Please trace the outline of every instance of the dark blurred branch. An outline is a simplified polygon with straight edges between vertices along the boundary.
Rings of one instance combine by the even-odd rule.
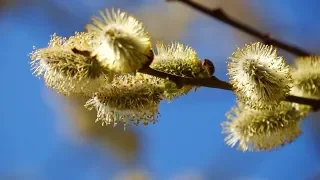
[[[183,3],[190,6],[191,7],[206,14],[231,26],[239,30],[258,38],[264,41],[264,43],[273,45],[277,47],[287,51],[298,56],[309,56],[312,55],[308,52],[302,49],[286,43],[280,41],[276,39],[274,39],[268,34],[263,33],[253,28],[235,20],[229,17],[223,10],[219,8],[215,9],[210,9],[198,3],[194,2],[190,0],[165,0],[169,2],[171,1],[175,1]]]
[[[184,85],[189,85],[194,86],[205,87],[221,89],[231,91],[233,91],[232,85],[229,83],[218,79],[217,77],[213,76],[210,78],[192,78],[182,77],[155,70],[149,67],[147,67],[142,69],[138,72],[154,76],[159,78],[166,79],[170,80],[177,84],[178,87],[182,87]],[[295,103],[303,104],[312,106],[314,111],[318,111],[320,108],[320,100],[311,99],[307,98],[288,95],[285,100],[285,101]]]

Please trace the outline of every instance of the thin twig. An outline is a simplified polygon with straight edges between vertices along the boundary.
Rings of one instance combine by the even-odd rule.
[[[203,87],[215,88],[224,90],[233,91],[232,85],[229,83],[218,79],[217,77],[213,76],[210,78],[190,78],[182,77],[170,74],[153,69],[149,67],[140,70],[139,72],[142,73],[154,76],[159,78],[171,80],[179,86],[188,85]],[[307,98],[289,95],[288,95],[285,100],[285,101],[295,103],[303,104],[312,106],[314,111],[318,111],[320,108],[320,100],[311,99]]]
[[[288,95],[285,100],[285,101],[289,102],[293,102],[295,103],[308,105],[312,106],[313,110],[313,111],[317,111],[320,110],[320,100],[312,99],[301,97],[296,96]]]
[[[139,72],[160,78],[165,79],[167,79],[174,82],[178,87],[181,87],[185,85],[189,85],[193,86],[204,87],[215,88],[224,90],[233,91],[232,85],[229,83],[218,79],[217,77],[213,76],[210,78],[190,78],[178,76],[171,74],[170,74],[153,69],[148,66],[145,67],[139,70]],[[302,104],[309,105],[313,107],[314,111],[316,111],[320,109],[320,100],[317,100],[300,97],[290,95],[286,97],[285,101],[297,103]],[[93,58],[96,58],[91,56],[89,51],[83,51],[76,48],[71,49],[74,53],[79,54]]]
[[[180,87],[184,85],[189,85],[203,87],[215,88],[219,89],[232,91],[232,86],[228,82],[222,81],[217,78],[214,76],[213,76],[210,78],[190,78],[178,76],[159,71],[148,67],[143,69],[142,69],[138,72],[154,76],[159,78],[166,79],[167,79],[174,82],[178,87]]]
[[[264,43],[273,45],[277,47],[287,51],[298,56],[308,56],[312,55],[308,52],[300,48],[288,44],[276,39],[272,38],[269,34],[263,33],[249,26],[235,20],[229,17],[223,10],[219,8],[215,9],[210,9],[200,4],[190,0],[166,0],[169,1],[175,1],[183,3],[214,18],[223,22],[239,30],[258,38],[264,41]]]

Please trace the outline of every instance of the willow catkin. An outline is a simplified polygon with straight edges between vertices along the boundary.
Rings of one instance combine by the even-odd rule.
[[[229,59],[228,66],[228,74],[236,96],[243,103],[255,109],[274,109],[279,102],[284,99],[290,90],[290,84],[292,80],[289,66],[285,63],[284,59],[276,54],[276,50],[272,47],[258,42],[248,45],[243,48],[238,48]]]
[[[223,133],[227,135],[225,139],[226,143],[232,147],[236,146],[238,143],[238,149],[245,151],[254,151],[273,150],[292,142],[294,140],[301,134],[300,122],[307,114],[301,114],[297,109],[293,108],[292,103],[284,102],[279,105],[277,109],[273,110],[255,110],[251,109],[240,103],[237,107],[232,108],[232,110],[226,114],[227,121],[222,123]]]
[[[153,59],[153,55],[151,41],[150,37],[147,31],[146,32],[142,23],[132,16],[127,14],[126,12],[121,12],[120,9],[114,10],[113,8],[110,12],[107,8],[105,11],[100,11],[100,17],[96,16],[92,18],[92,24],[87,24],[86,29],[90,32],[95,32],[96,36],[96,40],[99,44],[99,46],[93,50],[92,55],[97,57],[97,58],[101,64],[114,72],[119,74],[134,73],[136,72],[144,66],[150,64]]]

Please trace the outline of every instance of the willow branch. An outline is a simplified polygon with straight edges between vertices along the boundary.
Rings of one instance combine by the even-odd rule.
[[[219,89],[232,91],[232,85],[227,82],[219,80],[219,79],[214,76],[213,76],[210,78],[191,78],[178,76],[171,74],[170,74],[153,69],[149,67],[141,69],[140,68],[139,72],[160,78],[165,79],[167,79],[174,82],[178,87],[182,87],[184,85],[199,86],[204,87],[215,88]]]
[[[147,65],[146,66],[140,69],[139,72],[163,79],[167,79],[175,83],[180,88],[185,85],[189,85],[193,86],[204,87],[215,88],[224,90],[233,91],[232,85],[229,83],[218,79],[217,77],[213,76],[209,78],[191,78],[178,76],[171,74],[170,74],[153,69]],[[290,95],[286,97],[285,101],[297,103],[302,104],[309,105],[313,107],[314,111],[316,111],[320,109],[320,100],[311,99],[300,97]],[[91,57],[90,52],[88,51],[83,51],[76,49],[78,48],[73,48],[72,51],[77,54],[80,54],[84,56]]]
[[[187,85],[203,87],[215,88],[224,90],[233,91],[232,85],[229,83],[218,79],[217,77],[213,76],[210,78],[190,78],[178,76],[170,74],[153,69],[149,67],[145,67],[147,68],[140,69],[139,72],[160,78],[170,80],[177,84],[177,86],[182,87],[183,85]],[[312,106],[314,111],[316,111],[320,109],[320,100],[311,99],[307,98],[289,95],[288,95],[285,100],[285,101],[295,103],[308,105]]]
[[[239,30],[251,35],[264,41],[264,43],[273,45],[277,47],[287,51],[298,56],[310,56],[310,53],[302,49],[273,38],[268,34],[267,33],[263,33],[249,26],[235,20],[229,17],[222,9],[218,8],[213,10],[206,7],[198,3],[194,2],[190,0],[166,0],[169,1],[175,1],[183,3],[197,10],[225,23]]]

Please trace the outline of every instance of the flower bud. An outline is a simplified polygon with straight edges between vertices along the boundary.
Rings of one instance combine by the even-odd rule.
[[[208,74],[212,76],[214,74],[215,70],[214,64],[209,60],[208,59],[204,59],[203,63],[202,64],[203,68],[208,72]]]
[[[239,104],[238,107],[234,107],[231,111],[226,114],[228,121],[222,123],[223,133],[227,135],[225,139],[226,143],[232,147],[238,144],[238,149],[245,151],[257,151],[274,150],[285,145],[290,143],[296,139],[301,133],[300,122],[305,116],[302,116],[299,111],[292,107],[291,103],[284,102],[279,105],[277,109],[273,110],[254,110],[249,108],[242,104]]]
[[[157,84],[156,79],[148,75],[138,73],[134,76],[129,74],[127,75],[116,76],[111,86],[106,87],[106,88],[98,93],[86,103],[86,107],[89,109],[95,108],[98,112],[97,117],[97,121],[102,121],[102,125],[107,125],[121,123],[125,124],[125,128],[131,123],[138,125],[141,122],[146,125],[151,122],[151,123],[155,123],[159,114],[158,110],[158,106],[161,100],[161,93],[159,89],[155,86]]]
[[[230,78],[230,82],[234,89],[235,94],[239,100],[254,109],[272,109],[276,108],[280,101],[284,100],[290,89],[290,85],[292,81],[289,66],[285,63],[284,59],[276,54],[276,50],[272,46],[264,45],[260,42],[247,45],[241,49],[238,48],[229,59],[231,60],[228,64],[228,74]]]
[[[105,12],[100,11],[100,17],[92,17],[93,23],[86,25],[86,29],[90,32],[95,32],[96,36],[95,39],[99,45],[98,47],[93,50],[92,55],[96,57],[101,64],[108,69],[116,73],[122,74],[131,73],[136,73],[138,70],[151,63],[153,59],[153,55],[150,37],[144,29],[143,24],[133,17],[124,12],[120,12],[119,8],[116,12],[113,8],[111,12],[106,8]]]
[[[188,46],[184,46],[184,45],[174,41],[171,45],[165,45],[161,42],[158,42],[156,46],[156,51],[154,60],[150,67],[160,71],[179,76],[193,78],[203,78],[212,76],[207,72],[206,66],[203,66],[201,60],[197,56],[195,50]],[[171,100],[180,96],[188,93],[191,89],[196,88],[188,85],[181,87],[183,88],[178,88],[174,83],[168,80],[162,80],[160,84],[164,90],[164,98]]]
[[[105,83],[109,73],[108,69],[102,67],[100,62],[99,62],[93,57],[87,55],[76,53],[72,49],[76,49],[79,51],[84,50],[89,51],[95,48],[95,44],[92,41],[93,34],[89,33],[77,33],[68,39],[53,35],[47,48],[37,49],[30,54],[32,69],[37,76],[43,76],[47,86],[65,95],[91,95],[99,89]]]
[[[296,88],[300,89],[304,96],[309,96],[316,97],[320,98],[320,56],[312,56],[308,57],[301,57],[295,60],[294,64],[292,68],[292,75],[294,82],[294,86],[296,86]]]

